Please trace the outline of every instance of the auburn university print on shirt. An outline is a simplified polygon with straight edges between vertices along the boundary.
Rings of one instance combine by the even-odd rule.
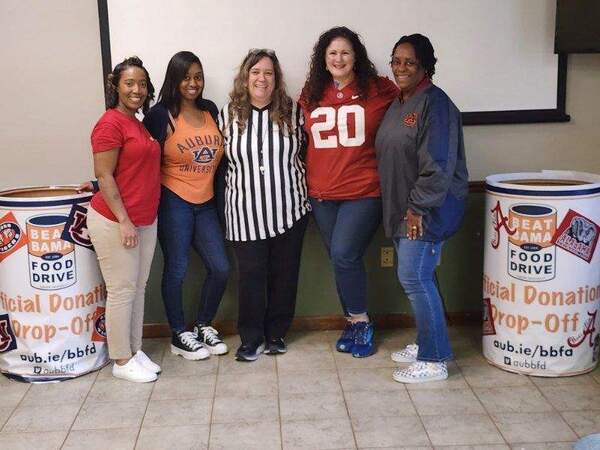
[[[192,203],[204,203],[214,196],[213,185],[214,176],[223,154],[223,138],[211,116],[204,112],[205,122],[202,127],[194,127],[187,123],[181,115],[175,119],[175,132],[165,141],[161,170],[161,181],[164,186],[185,200]]]

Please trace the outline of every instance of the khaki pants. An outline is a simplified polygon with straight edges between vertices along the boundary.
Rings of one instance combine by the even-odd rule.
[[[156,239],[156,220],[152,225],[137,227],[139,242],[135,248],[127,249],[122,245],[119,224],[107,219],[89,206],[87,218],[88,230],[97,255],[100,267],[107,289],[106,314],[106,326],[109,356],[112,359],[128,359],[136,352],[141,349],[143,325],[145,289],[155,249]]]

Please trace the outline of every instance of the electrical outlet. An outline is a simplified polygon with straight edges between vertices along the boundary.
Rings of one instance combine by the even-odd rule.
[[[393,267],[394,265],[394,248],[392,247],[381,247],[381,267]]]

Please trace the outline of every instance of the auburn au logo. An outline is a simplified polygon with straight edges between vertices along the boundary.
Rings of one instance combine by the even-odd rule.
[[[79,205],[73,205],[61,235],[61,239],[86,248],[93,250],[93,246],[88,232],[87,223],[87,208]]]
[[[10,323],[9,317],[8,313],[0,316],[0,353],[2,353],[16,349],[17,347],[16,339]]]
[[[208,147],[202,147],[201,149],[192,151],[193,157],[193,161],[196,163],[205,164],[209,163],[213,161],[217,150],[216,149],[212,149]]]
[[[94,323],[94,327],[91,340],[97,342],[106,342],[106,330],[105,307],[97,307],[93,317]]]
[[[415,127],[417,123],[417,113],[415,112],[411,112],[413,113],[410,113],[405,116],[403,121],[406,126],[411,127]]]
[[[21,231],[19,227],[16,223],[12,222],[6,222],[0,225],[0,252],[7,252],[15,246],[19,240],[21,236]]]
[[[23,232],[20,226],[19,226],[13,213],[11,212],[0,218],[0,263],[2,261],[27,243],[27,237]]]

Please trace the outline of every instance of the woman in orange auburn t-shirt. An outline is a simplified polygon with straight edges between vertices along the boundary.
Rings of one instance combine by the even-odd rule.
[[[223,234],[218,218],[214,187],[215,177],[224,152],[222,136],[215,122],[218,111],[214,103],[202,98],[204,83],[203,69],[199,58],[191,52],[181,51],[172,57],[167,67],[164,83],[160,91],[158,102],[144,118],[144,123],[152,135],[161,143],[162,151],[161,176],[161,196],[158,217],[158,236],[164,259],[164,267],[162,279],[162,296],[172,333],[171,352],[190,360],[207,359],[211,354],[224,354],[229,350],[211,324],[216,313],[226,286],[229,270],[229,262],[226,253]],[[199,308],[193,331],[187,331],[182,304],[182,287],[189,263],[189,247],[194,248],[204,262],[207,274],[198,299]]]

